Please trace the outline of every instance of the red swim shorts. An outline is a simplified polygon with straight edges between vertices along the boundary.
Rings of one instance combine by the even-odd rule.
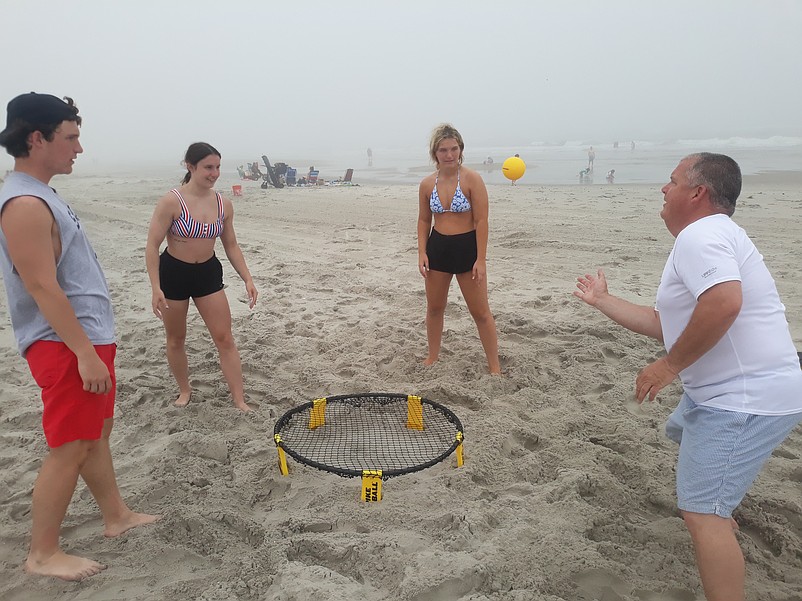
[[[54,448],[75,440],[97,440],[101,437],[104,420],[113,417],[116,392],[116,380],[114,366],[116,344],[98,345],[94,347],[98,355],[108,368],[111,376],[112,387],[110,392],[100,395],[83,390],[83,383],[78,370],[77,356],[62,342],[39,340],[27,348],[26,356],[32,375],[42,391],[42,399],[44,407],[42,420],[44,433],[49,447]]]

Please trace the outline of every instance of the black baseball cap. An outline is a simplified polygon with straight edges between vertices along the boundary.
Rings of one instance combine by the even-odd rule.
[[[16,121],[24,121],[33,125],[55,125],[67,120],[75,120],[78,111],[76,107],[53,95],[32,92],[15,97],[7,104],[7,118],[6,127],[0,134],[0,143],[3,143]]]

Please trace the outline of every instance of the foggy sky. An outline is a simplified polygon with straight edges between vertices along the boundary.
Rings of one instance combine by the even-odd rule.
[[[0,107],[21,92],[36,91],[74,97],[83,117],[84,157],[99,161],[163,160],[177,163],[190,141],[207,140],[229,157],[318,153],[420,146],[424,155],[430,129],[444,120],[456,124],[469,145],[521,145],[539,141],[585,140],[599,143],[613,140],[802,135],[802,69],[802,0],[683,0],[595,1],[483,0],[321,1],[91,0],[0,0],[2,64]],[[0,167],[10,168],[12,160],[4,153]]]

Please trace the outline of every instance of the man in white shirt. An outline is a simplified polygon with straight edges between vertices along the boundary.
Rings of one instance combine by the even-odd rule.
[[[684,388],[683,397],[666,424],[666,434],[680,444],[676,475],[678,504],[694,543],[697,564],[708,601],[744,601],[744,558],[733,530],[732,512],[739,504],[769,456],[802,419],[802,372],[775,284],[755,246],[743,230],[730,219],[741,188],[741,173],[736,161],[724,155],[701,153],[683,158],[662,190],[665,201],[660,215],[676,240],[661,277],[655,307],[640,306],[609,294],[604,273],[579,277],[575,295],[624,327],[664,342],[667,354],[644,368],[636,379],[636,400],[654,399],[659,391],[679,376]]]

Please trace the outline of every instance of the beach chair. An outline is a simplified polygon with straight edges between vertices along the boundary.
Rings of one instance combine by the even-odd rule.
[[[278,162],[273,165],[273,169],[275,170],[276,175],[280,177],[285,176],[288,168],[287,164],[282,162]]]
[[[307,183],[310,185],[318,185],[319,170],[314,170],[314,169],[309,171],[309,173],[307,177]]]
[[[347,169],[345,175],[342,182],[351,183],[353,175],[354,170],[352,169]]]
[[[286,173],[286,182],[288,186],[295,186],[297,183],[297,169],[288,167]]]
[[[263,181],[261,185],[261,189],[266,189],[271,183],[274,188],[282,188],[284,186],[277,173],[275,168],[271,165],[267,155],[262,155],[262,157],[267,173],[263,175]],[[285,169],[287,164],[283,164]]]

